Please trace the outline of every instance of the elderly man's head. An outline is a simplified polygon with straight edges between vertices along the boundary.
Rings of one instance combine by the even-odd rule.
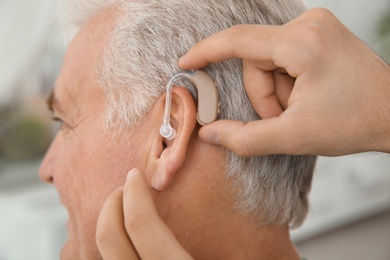
[[[194,256],[201,259],[234,257],[234,250],[246,249],[248,256],[241,252],[242,257],[255,257],[261,243],[267,241],[268,247],[276,249],[272,241],[283,244],[283,238],[288,237],[288,226],[296,226],[302,223],[307,213],[307,203],[315,157],[278,155],[253,158],[241,158],[219,147],[209,145],[198,139],[199,126],[196,121],[196,93],[188,82],[183,82],[173,89],[171,123],[178,133],[172,142],[160,137],[159,130],[164,114],[164,95],[165,85],[173,74],[178,71],[177,60],[196,42],[212,34],[237,24],[282,24],[292,19],[305,10],[304,5],[299,1],[252,0],[248,1],[172,0],[107,1],[95,5],[90,1],[75,1],[76,9],[72,10],[73,19],[81,26],[68,49],[60,76],[49,102],[55,117],[64,122],[42,165],[40,174],[42,179],[55,185],[69,214],[68,229],[69,237],[62,253],[65,259],[88,259],[99,258],[95,242],[95,228],[98,215],[104,201],[113,190],[123,185],[127,172],[135,166],[144,171],[160,214],[186,249]],[[248,121],[258,119],[247,98],[242,84],[240,60],[235,59],[210,66],[204,70],[217,82],[220,99],[220,118]]]

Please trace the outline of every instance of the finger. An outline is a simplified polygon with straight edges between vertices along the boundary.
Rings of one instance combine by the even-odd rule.
[[[243,81],[246,92],[251,103],[254,109],[258,115],[262,118],[269,118],[277,116],[281,114],[283,110],[279,103],[278,99],[275,94],[275,84],[273,74],[272,72],[262,70],[257,67],[257,63],[253,61],[249,60],[243,60]]]
[[[275,95],[277,96],[279,103],[282,107],[283,109],[287,109],[288,105],[288,101],[294,86],[295,82],[295,78],[294,78],[290,76],[286,73],[278,71],[273,71],[273,76],[275,84]]]
[[[124,187],[124,197],[123,204],[125,219],[125,226],[133,244],[141,258],[142,259],[192,259],[190,255],[186,252],[176,239],[174,235],[166,225],[159,217],[151,194],[149,191],[149,186],[146,181],[144,174],[138,170],[134,169],[129,172],[128,179]]]
[[[138,255],[135,250],[128,236],[124,226],[123,211],[122,207],[123,203],[122,198],[123,194],[123,190],[121,187],[108,197],[103,206],[98,218],[96,234],[96,240],[97,246],[102,257],[106,260],[136,259],[139,259]]]
[[[222,146],[242,157],[246,157],[259,156],[271,154],[302,154],[304,145],[304,135],[302,130],[298,125],[292,126],[293,124],[278,117],[268,119],[253,121],[246,124],[240,121],[221,120],[212,123],[201,128],[199,135],[202,140],[211,144],[221,145]]]
[[[267,67],[275,67],[273,60],[273,55],[274,51],[277,47],[278,41],[275,39],[281,29],[277,26],[251,25],[237,25],[215,34],[197,43],[179,60],[178,65],[183,69],[195,69],[204,67],[211,63],[220,62],[228,59],[235,58],[250,59],[255,60],[268,61]]]

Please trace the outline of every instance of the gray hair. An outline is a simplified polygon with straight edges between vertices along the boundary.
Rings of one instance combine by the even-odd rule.
[[[178,58],[197,42],[210,35],[238,24],[264,24],[281,25],[296,17],[307,9],[301,0],[198,0],[128,0],[94,1],[95,5],[79,0],[77,6],[88,7],[80,13],[84,18],[76,18],[74,25],[81,24],[97,10],[113,5],[119,10],[115,28],[110,36],[101,63],[97,66],[96,77],[108,98],[107,123],[110,128],[136,127],[138,122],[142,122],[154,103],[165,92],[165,85],[173,74],[179,70],[177,63]],[[293,227],[299,226],[307,215],[308,207],[308,198],[315,161],[315,156],[300,156],[276,155],[248,158],[242,158],[226,150],[226,169],[227,175],[237,181],[241,188],[240,192],[237,196],[237,205],[242,211],[257,215],[261,224],[289,225]],[[237,58],[220,63],[211,65],[204,69],[218,84],[220,101],[220,119],[240,120],[246,122],[259,119],[248,100],[243,86],[241,61]],[[192,86],[188,82],[183,82],[194,94]]]

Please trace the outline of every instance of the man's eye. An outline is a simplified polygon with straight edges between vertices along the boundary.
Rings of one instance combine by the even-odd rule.
[[[52,116],[51,119],[56,122],[58,122],[62,125],[64,123],[63,120],[58,117],[54,116]]]
[[[51,119],[54,121],[59,123],[58,131],[59,130],[73,130],[73,126],[70,125],[60,118],[56,116],[52,116]]]
[[[57,129],[61,129],[64,125],[64,122],[61,118],[54,116],[52,116],[51,119],[56,122],[58,122],[59,128]]]

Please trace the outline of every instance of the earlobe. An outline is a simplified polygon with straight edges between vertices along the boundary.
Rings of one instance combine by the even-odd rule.
[[[176,132],[176,137],[172,140],[168,140],[164,138],[159,134],[153,137],[155,140],[154,145],[158,147],[153,150],[158,152],[154,156],[151,169],[150,175],[151,186],[155,189],[161,191],[167,188],[173,180],[176,173],[184,163],[190,140],[196,125],[196,107],[192,96],[187,89],[180,87],[174,87],[172,93],[171,124]],[[164,108],[165,102],[157,102],[158,105],[163,107],[154,107],[155,112],[160,115]],[[157,116],[156,121],[156,125],[158,125],[158,130],[161,125],[163,117],[161,116]]]

